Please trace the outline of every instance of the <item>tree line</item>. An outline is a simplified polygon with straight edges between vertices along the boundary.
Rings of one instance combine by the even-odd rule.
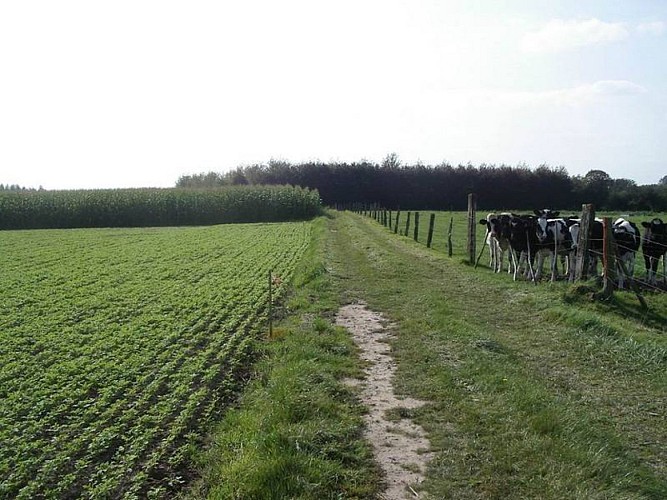
[[[540,207],[557,207],[563,209],[579,209],[583,203],[592,203],[600,210],[646,211],[657,212],[667,211],[667,175],[656,184],[639,186],[631,179],[613,179],[603,170],[590,170],[585,176],[570,176],[563,167],[540,166],[534,169],[524,165],[459,165],[455,167],[445,163],[436,166],[414,165],[403,165],[395,154],[390,154],[379,164],[366,161],[347,163],[308,162],[295,164],[274,159],[267,163],[240,167],[225,173],[212,172],[180,176],[176,187],[208,187],[229,185],[286,184],[317,189],[325,205],[364,203],[375,203],[390,209],[462,210],[466,208],[466,194],[473,192],[478,195],[478,209],[530,209]]]

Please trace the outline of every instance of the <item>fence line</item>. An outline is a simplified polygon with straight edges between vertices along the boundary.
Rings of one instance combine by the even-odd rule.
[[[362,207],[355,207],[352,211],[375,219],[395,234],[399,234],[399,224],[401,224],[400,234],[405,237],[412,236],[414,240],[420,242],[436,251],[440,250],[447,253],[450,257],[458,255],[466,255],[466,261],[470,262],[471,236],[473,232],[470,227],[477,224],[475,210],[470,210],[465,223],[456,220],[452,214],[442,218],[429,211],[425,211],[429,216],[429,228],[426,236],[420,236],[417,225],[421,212],[408,210],[404,226],[401,221],[406,212],[396,211],[395,216],[388,214],[384,217],[380,215],[381,211]],[[642,249],[636,252],[633,276],[628,276],[627,270],[623,271],[623,280],[631,289],[634,285],[645,290],[663,293],[667,292],[667,274],[659,266],[655,275],[657,284],[649,283],[647,279],[637,278],[637,270],[643,270],[646,276],[645,264],[641,262]],[[582,240],[589,249],[585,254],[578,250],[575,260],[568,265],[575,265],[575,277],[579,271],[577,267],[584,266],[584,277],[588,269],[583,255],[603,261],[603,252],[590,248],[591,244],[603,242],[603,238],[589,238]],[[605,272],[604,267],[601,275],[597,274],[597,265],[591,270],[593,274],[589,279],[600,279],[607,275],[611,287],[618,289],[620,282],[619,278],[615,276],[616,270],[622,264],[614,265],[614,272]],[[475,247],[480,243],[486,247],[486,241],[479,240],[483,233],[474,236]],[[507,251],[506,259],[510,268],[512,259]],[[578,240],[577,247],[582,248],[582,243]],[[659,248],[664,246],[667,251],[667,245],[658,244]],[[439,220],[443,220],[442,225],[437,224]],[[476,255],[472,259],[473,265]],[[413,233],[409,233],[412,227]]]

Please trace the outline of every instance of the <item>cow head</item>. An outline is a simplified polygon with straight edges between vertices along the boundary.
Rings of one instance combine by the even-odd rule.
[[[619,249],[634,252],[639,248],[640,240],[639,229],[635,224],[622,218],[617,218],[612,225],[612,233],[617,242]]]
[[[667,242],[667,223],[665,223],[659,218],[655,218],[650,221],[645,221],[641,222],[642,226],[646,229],[644,238],[647,240],[659,242]]]
[[[650,221],[645,221],[641,222],[641,223],[643,227],[649,229],[658,230],[658,231],[666,226],[667,226],[660,218],[655,218]]]
[[[534,213],[538,218],[541,217],[545,217],[546,219],[555,218],[559,216],[561,212],[557,211],[553,211],[549,209],[536,209],[535,208]]]
[[[497,238],[500,235],[501,231],[500,223],[500,219],[497,215],[493,213],[489,213],[486,218],[479,221],[479,224],[487,226],[487,230],[490,236]]]

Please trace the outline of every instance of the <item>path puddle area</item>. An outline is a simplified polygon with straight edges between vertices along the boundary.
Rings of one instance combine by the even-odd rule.
[[[430,445],[422,428],[407,418],[397,419],[402,409],[410,410],[422,406],[424,402],[409,398],[399,399],[394,393],[392,382],[396,366],[391,356],[390,347],[387,341],[389,334],[386,321],[383,316],[370,310],[362,303],[343,306],[336,315],[336,324],[350,331],[355,341],[362,351],[361,358],[368,362],[365,379],[361,383],[354,381],[361,389],[360,399],[370,409],[366,417],[366,438],[372,444],[376,460],[385,472],[387,487],[382,496],[386,500],[400,500],[412,498],[427,498],[414,489],[423,481],[426,465],[431,458]],[[386,419],[389,411],[392,418]]]

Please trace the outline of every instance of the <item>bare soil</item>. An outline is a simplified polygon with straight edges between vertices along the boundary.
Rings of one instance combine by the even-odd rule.
[[[366,416],[366,437],[373,446],[375,457],[385,474],[387,487],[381,498],[388,500],[426,498],[424,493],[419,491],[419,485],[424,479],[424,472],[427,464],[433,455],[430,451],[430,443],[426,438],[423,429],[408,418],[409,410],[423,406],[424,402],[409,398],[400,398],[395,395],[392,382],[396,368],[388,341],[391,331],[391,327],[383,316],[370,310],[362,303],[345,305],[339,311],[336,318],[336,324],[349,330],[362,351],[361,356],[367,363],[366,376],[362,381],[350,381],[350,385],[360,385],[360,398],[370,411]]]

